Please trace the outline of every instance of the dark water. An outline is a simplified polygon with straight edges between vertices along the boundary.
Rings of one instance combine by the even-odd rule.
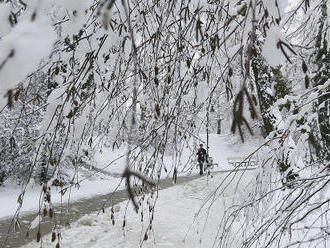
[[[55,218],[44,217],[41,223],[40,228],[41,236],[51,232],[55,225],[68,225],[85,215],[96,211],[100,211],[104,207],[108,207],[128,199],[127,190],[117,190],[117,191],[104,195],[94,197],[87,199],[81,199],[80,201],[72,202],[69,208],[66,203],[61,206],[55,206]],[[37,211],[23,216],[21,219],[21,225],[18,231],[14,231],[11,224],[12,220],[11,218],[0,221],[0,248],[9,248],[19,247],[36,239],[39,228],[38,226],[33,229],[28,231],[30,224],[36,217],[38,213]],[[162,179],[157,187],[160,189],[164,189],[175,185],[172,179]],[[190,176],[188,177],[178,177],[176,183],[179,184],[193,180],[201,176]],[[70,210],[68,214],[68,209]]]

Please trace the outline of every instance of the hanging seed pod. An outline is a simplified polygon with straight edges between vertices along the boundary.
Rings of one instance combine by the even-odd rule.
[[[41,236],[40,229],[37,234],[37,243],[39,243],[41,238]]]
[[[191,64],[191,60],[189,59],[187,59],[186,62],[188,68],[190,68]]]
[[[258,104],[258,103],[255,95],[252,95],[251,97],[254,104],[256,107]]]
[[[43,210],[43,215],[44,217],[47,216],[47,211],[46,206]]]
[[[139,71],[142,76],[143,79],[146,80],[147,80],[147,77],[145,73],[141,70]]]
[[[50,203],[50,201],[51,197],[49,193],[47,193],[46,196],[46,201]]]
[[[157,115],[160,116],[160,108],[159,104],[156,104],[155,109]]]
[[[37,12],[33,12],[31,16],[31,21],[32,23],[35,19],[37,14],[35,13]]]
[[[5,93],[5,97],[7,97],[7,103],[9,108],[11,108],[13,105],[13,94],[12,90],[8,90],[6,94]]]
[[[171,83],[171,79],[172,81],[171,76],[168,76],[167,78],[167,82],[168,84]]]
[[[267,9],[265,9],[265,13],[264,14],[265,18],[268,18],[269,14]]]
[[[308,69],[306,64],[304,60],[303,59],[302,65],[302,69],[304,73],[306,73]]]
[[[49,210],[49,217],[52,218],[54,217],[54,211],[51,207]]]
[[[144,236],[144,241],[148,240],[148,238],[147,231]]]
[[[309,88],[310,82],[308,75],[306,75],[305,78],[305,87],[306,89]]]
[[[281,20],[280,18],[276,18],[275,21],[278,26]]]
[[[56,248],[60,248],[60,244],[58,242],[56,245]]]
[[[11,137],[10,140],[10,147],[12,148],[16,148],[16,142],[14,137]]]
[[[158,78],[155,77],[154,80],[155,85],[158,86],[159,85],[159,81]]]
[[[45,184],[44,183],[42,189],[44,194],[45,192],[46,194],[47,188]]]
[[[126,220],[124,218],[122,227],[124,228],[126,225]]]
[[[231,77],[232,77],[233,73],[233,69],[230,67],[229,66],[228,72],[228,76]]]
[[[305,0],[305,7],[307,10],[310,6],[310,4],[309,0]]]
[[[50,158],[49,161],[50,165],[53,165],[51,166],[55,165],[55,160],[52,158]]]
[[[20,90],[17,90],[14,95],[14,100],[17,101],[20,94]]]
[[[54,242],[56,238],[56,233],[54,232],[52,232],[51,242]]]

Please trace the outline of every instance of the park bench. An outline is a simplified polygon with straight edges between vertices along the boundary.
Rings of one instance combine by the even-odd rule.
[[[229,165],[230,165],[236,168],[255,168],[258,164],[258,159],[254,157],[250,158],[242,157],[228,157],[227,160]]]

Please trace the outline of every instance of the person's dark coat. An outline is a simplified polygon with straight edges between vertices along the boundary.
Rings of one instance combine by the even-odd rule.
[[[197,153],[198,157],[198,162],[204,162],[206,160],[206,156],[207,154],[205,149],[203,148],[199,148]]]

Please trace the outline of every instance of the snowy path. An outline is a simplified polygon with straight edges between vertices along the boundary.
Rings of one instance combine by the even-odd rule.
[[[22,210],[23,220],[21,224],[21,232],[11,235],[8,241],[7,246],[3,246],[3,240],[5,239],[10,222],[10,216],[13,216],[17,203],[17,196],[20,192],[20,187],[9,185],[0,190],[0,197],[1,201],[0,208],[0,248],[7,247],[16,247],[27,243],[35,239],[37,230],[34,229],[27,238],[25,236],[27,228],[31,222],[37,215],[35,210],[38,206],[41,189],[38,185],[30,189],[25,198]],[[67,219],[71,224],[83,216],[100,209],[104,201],[109,198],[109,193],[114,191],[120,182],[120,178],[109,177],[105,176],[108,173],[102,173],[102,176],[94,176],[80,184],[80,189],[76,188],[72,188],[70,195],[70,215],[61,217],[62,221]],[[228,136],[211,135],[210,144],[210,152],[215,162],[219,164],[215,170],[221,175],[225,175],[228,171],[234,168],[228,164],[227,159],[230,157],[243,157],[249,154],[259,146],[258,142],[248,142],[238,146],[234,144],[228,143]],[[125,167],[125,159],[118,160],[117,158],[122,156],[125,152],[125,148],[114,152],[106,150],[97,155],[92,163],[99,166],[93,170],[97,171],[101,169],[106,171],[112,174],[116,173],[120,175]],[[124,185],[121,186],[116,194],[117,201],[113,200],[112,205],[122,201],[127,198],[125,189],[123,191]],[[52,201],[58,205],[61,201],[61,196],[56,188],[52,194]],[[52,222],[48,224],[44,224],[41,230],[42,234],[48,233],[54,225]],[[64,204],[63,209],[65,215],[67,208],[68,194],[65,194],[62,200]],[[189,151],[185,150],[182,155],[184,160],[188,160]],[[191,180],[197,177],[179,177],[179,183],[184,178]],[[199,204],[201,196],[194,196],[192,192],[190,197],[195,197]],[[171,180],[167,180],[167,186],[172,186]],[[82,173],[82,176],[87,177],[90,175]],[[66,220],[61,222],[56,224],[65,224]],[[111,164],[111,168],[104,166]],[[59,207],[55,212],[60,212]],[[166,159],[170,162],[170,157]],[[204,196],[208,193],[204,191]],[[209,182],[214,182],[214,179]]]
[[[159,197],[156,202],[156,210],[154,216],[150,215],[148,201],[144,201],[144,203],[137,214],[133,211],[132,204],[126,201],[121,202],[113,207],[113,217],[110,209],[105,209],[105,213],[98,214],[92,213],[84,216],[61,231],[60,247],[81,248],[119,247],[126,248],[140,247],[143,242],[143,247],[176,248],[187,247],[212,247],[217,237],[219,224],[227,208],[242,201],[246,188],[251,180],[254,176],[254,171],[241,171],[233,173],[215,173],[213,178],[207,176],[190,178],[186,182],[160,191]],[[55,242],[51,242],[51,235],[50,234],[43,237],[42,243],[44,247],[55,247],[58,241],[56,237]],[[35,242],[35,235],[32,242],[22,247],[28,248],[37,247],[41,245]],[[233,227],[232,232],[233,239],[239,244],[241,237],[236,237],[235,233],[235,229],[240,227]],[[224,182],[224,188],[218,188],[220,182]],[[153,219],[151,227],[149,221]],[[115,226],[111,221],[115,220]],[[125,220],[125,227],[122,226]],[[228,245],[232,248],[237,247]],[[218,191],[214,191],[217,187]],[[195,178],[199,179],[190,180]]]
[[[64,203],[62,207],[59,206],[55,208],[55,212],[59,215],[62,209],[62,218],[57,218],[62,220],[61,224],[67,225],[67,223],[71,223],[77,220],[83,216],[102,209],[104,203],[107,202],[106,207],[108,207],[110,202],[112,206],[127,199],[127,194],[126,190],[118,190],[118,191],[111,193],[86,199],[82,199],[78,201],[72,202],[70,205],[70,214],[67,213],[67,204]],[[7,236],[8,230],[11,224],[11,219],[8,219],[0,221],[0,248],[9,247],[18,247],[23,245],[35,239],[38,227],[35,228],[29,232],[29,236],[26,237],[27,230],[31,222],[36,218],[37,214],[36,212],[23,216],[20,231],[15,233],[11,233],[8,238],[4,246],[4,242]],[[44,219],[46,220],[42,220],[41,229],[42,235],[49,233],[52,229],[54,225],[53,221],[48,218]],[[171,179],[162,179],[160,185],[159,189],[163,189],[174,185]],[[192,180],[197,178],[200,176],[193,176],[189,177],[178,177],[178,184]]]

